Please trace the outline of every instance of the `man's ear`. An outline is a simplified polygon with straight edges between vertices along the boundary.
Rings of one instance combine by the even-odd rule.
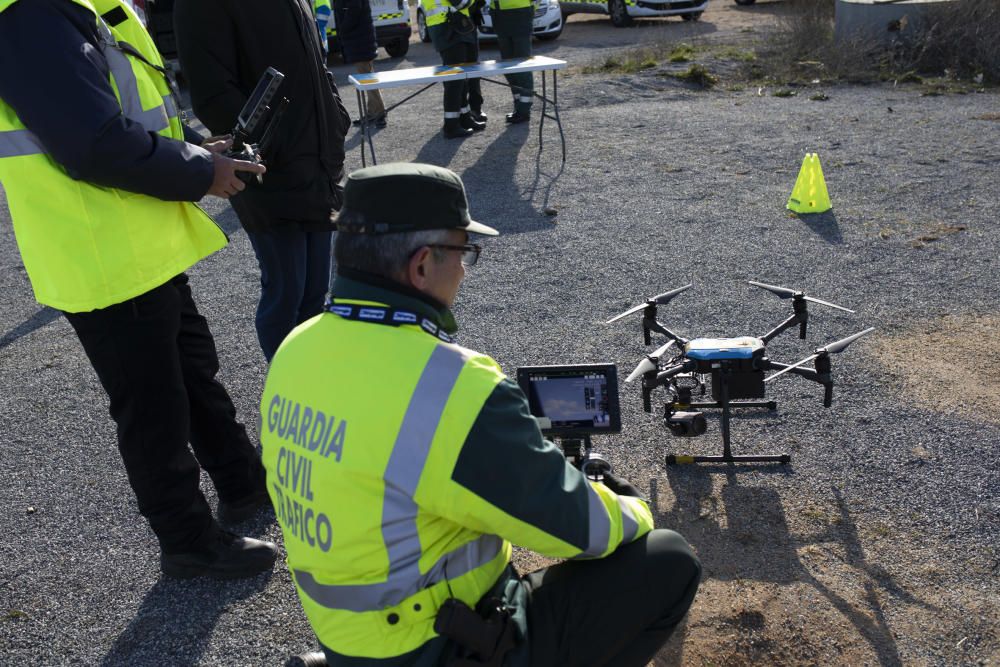
[[[428,272],[427,263],[432,260],[431,253],[431,249],[425,246],[421,248],[411,256],[408,265],[408,274],[407,276],[411,286],[419,290],[423,291],[427,284]]]

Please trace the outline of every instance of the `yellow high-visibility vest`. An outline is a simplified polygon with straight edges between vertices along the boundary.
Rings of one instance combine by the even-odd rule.
[[[539,552],[558,557],[600,557],[652,528],[652,515],[641,499],[618,497],[601,484],[588,485],[594,541],[586,552],[512,516],[451,479],[466,440],[487,400],[505,377],[493,359],[429,335],[433,322],[385,326],[323,313],[298,326],[283,342],[270,366],[261,402],[261,443],[269,491],[284,538],[288,565],[305,612],[321,644],[342,655],[386,658],[411,652],[437,636],[433,627],[437,611],[447,598],[458,598],[473,607],[497,582],[511,558],[511,543],[499,535],[515,536]],[[375,305],[338,299],[336,303],[370,308]]]
[[[193,203],[164,201],[148,196],[74,180],[18,118],[13,109],[0,98],[0,180],[6,192],[17,243],[37,301],[63,311],[84,312],[112,305],[150,291],[227,244],[226,236],[210,217]],[[119,47],[120,41],[129,44],[151,64],[162,68],[162,60],[144,26],[129,6],[120,0],[71,0],[91,11],[105,40],[101,48],[110,68],[109,80],[126,117],[169,140],[183,140],[183,131],[167,76]],[[121,9],[127,19],[109,28],[100,17],[105,12]],[[52,91],[48,104],[71,106],[75,100],[60,99],[59,91]],[[0,0],[1,13],[19,0]]]

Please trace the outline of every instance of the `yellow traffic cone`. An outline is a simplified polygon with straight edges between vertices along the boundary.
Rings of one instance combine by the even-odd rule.
[[[816,153],[807,153],[804,159],[792,193],[787,204],[787,208],[796,213],[819,213],[824,212],[832,208],[819,159]]]

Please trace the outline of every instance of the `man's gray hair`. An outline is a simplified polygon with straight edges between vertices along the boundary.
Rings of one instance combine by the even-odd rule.
[[[449,239],[447,228],[412,232],[381,234],[359,234],[343,231],[337,232],[334,248],[334,256],[337,266],[366,272],[397,280],[406,273],[410,257],[419,248],[433,244],[447,244]],[[444,253],[433,248],[435,259],[440,260]]]

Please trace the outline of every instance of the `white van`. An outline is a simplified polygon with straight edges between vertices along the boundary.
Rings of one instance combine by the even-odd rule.
[[[612,24],[617,27],[625,27],[631,25],[634,18],[668,16],[677,15],[688,21],[698,20],[707,7],[709,0],[560,0],[564,17],[574,13],[602,13],[610,16]]]

